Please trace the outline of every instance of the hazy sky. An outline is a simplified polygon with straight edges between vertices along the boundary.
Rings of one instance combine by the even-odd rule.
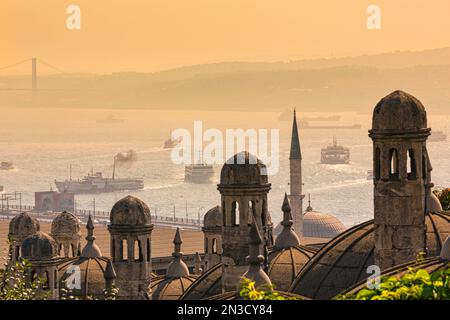
[[[400,50],[417,50],[450,46],[450,0],[442,0],[276,0],[48,0],[0,0],[0,67],[35,56],[71,72],[150,71],[173,66],[233,60],[286,60],[307,57],[337,56]],[[377,32],[366,28],[367,8],[370,4],[380,5],[382,12],[382,29]],[[69,31],[66,27],[66,7],[72,3],[81,7],[81,30]],[[22,72],[19,67],[10,72]]]

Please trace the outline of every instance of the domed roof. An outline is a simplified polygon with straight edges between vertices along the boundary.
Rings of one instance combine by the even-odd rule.
[[[427,128],[427,116],[425,108],[420,101],[413,96],[402,91],[398,90],[398,91],[393,92],[382,99],[376,106],[373,113],[373,120],[372,129],[377,130],[418,130]]]
[[[443,270],[448,268],[449,264],[449,259],[443,259],[440,257],[431,257],[419,262],[414,261],[390,268],[382,272],[381,276],[393,277],[400,278],[408,272],[410,268],[419,269],[425,269],[428,273],[432,273],[439,270]],[[343,294],[350,295],[357,294],[361,290],[367,287],[367,280],[364,280],[341,293]]]
[[[9,227],[9,236],[15,237],[19,237],[23,239],[29,236],[34,234],[40,230],[40,225],[38,220],[30,215],[28,212],[23,212],[14,217],[10,222]]]
[[[221,227],[222,225],[222,215],[221,208],[220,206],[216,206],[208,210],[208,211],[204,216],[203,222],[204,227],[208,228],[209,227]]]
[[[332,215],[315,211],[311,209],[306,211],[303,217],[303,237],[326,238],[331,239],[345,231],[347,229],[340,220],[336,217]]]
[[[65,295],[64,291],[67,291],[67,295],[73,296],[78,298],[85,299],[93,296],[97,298],[104,297],[105,292],[104,291],[108,286],[107,281],[111,281],[116,278],[116,274],[110,260],[104,257],[90,258],[79,257],[79,258],[65,262],[59,266],[59,274],[61,295]],[[67,282],[71,283],[70,278],[72,274],[79,270],[80,272],[80,288],[72,288],[67,286]]]
[[[289,290],[290,291],[315,299],[329,299],[355,284],[367,278],[368,274],[366,273],[367,267],[374,264],[374,222],[372,220],[349,229],[342,233],[329,242],[320,250],[316,253],[300,272]],[[443,241],[450,233],[450,214],[446,213],[427,213],[425,220],[427,230],[426,234],[427,252],[427,256],[435,256],[439,255],[442,247]]]
[[[121,225],[134,226],[141,225],[143,226],[151,224],[151,220],[150,209],[144,202],[137,198],[129,195],[115,203],[111,210],[110,217],[110,221],[111,225]]]
[[[80,226],[78,218],[73,214],[65,211],[59,214],[58,214],[56,218],[52,221],[51,230],[51,234],[53,238],[60,237],[68,238],[72,239],[76,235],[80,236]]]
[[[189,275],[181,277],[173,278],[168,278],[164,276],[160,276],[153,279],[152,280],[150,287],[152,291],[152,300],[178,300],[186,291],[190,286],[196,279],[196,276]]]
[[[443,209],[439,199],[438,198],[432,191],[430,197],[427,197],[427,210],[430,212],[439,212],[443,211]]]
[[[220,294],[222,291],[221,281],[222,277],[222,262],[214,266],[198,277],[190,286],[180,297],[180,300],[202,300],[212,296]]]
[[[269,264],[268,275],[272,282],[276,287],[277,290],[287,291],[290,287],[298,274],[316,252],[315,250],[302,246],[295,246],[293,247],[279,250],[275,250],[269,253]]]
[[[246,151],[243,151],[228,159],[222,168],[219,187],[228,186],[242,186],[259,185],[268,186],[267,167],[255,156]]]
[[[22,244],[22,257],[29,260],[33,260],[38,261],[54,259],[57,255],[57,246],[55,240],[49,235],[43,232],[39,231],[25,239]]]

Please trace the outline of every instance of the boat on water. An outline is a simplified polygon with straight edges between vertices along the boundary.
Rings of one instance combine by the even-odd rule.
[[[321,153],[321,163],[324,164],[349,164],[350,162],[350,151],[348,148],[338,145],[336,136],[333,139],[333,145],[322,148]]]
[[[329,115],[331,116],[327,116],[307,117],[302,117],[302,119],[300,120],[307,121],[339,121],[342,117],[338,115]],[[292,119],[292,110],[288,109],[286,109],[281,113],[279,115],[278,120],[283,121],[291,121]]]
[[[110,114],[105,118],[101,119],[97,119],[97,123],[108,124],[115,124],[122,123],[125,121],[122,119],[117,118],[113,115],[115,114]]]
[[[202,184],[206,184],[211,183],[214,176],[214,170],[213,166],[205,163],[200,159],[199,163],[185,166],[185,182],[189,183]]]
[[[64,181],[59,181],[55,180],[55,184],[59,192],[69,192],[77,194],[81,194],[102,193],[118,191],[139,190],[144,189],[144,182],[143,178],[115,178],[116,161],[115,157],[114,161],[112,178],[104,177],[102,172],[95,172],[88,173],[88,175],[78,180],[73,180],[70,178]]]
[[[429,142],[442,142],[447,140],[447,134],[441,131],[432,131],[432,132],[428,139]]]
[[[172,140],[171,135],[170,135],[168,139],[164,141],[164,149],[171,149],[175,147],[180,141],[179,139],[173,139]]]
[[[0,162],[0,170],[10,170],[14,169],[14,166],[12,162],[8,162],[4,161],[5,162]]]

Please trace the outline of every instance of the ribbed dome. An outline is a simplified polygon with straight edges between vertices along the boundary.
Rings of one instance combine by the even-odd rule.
[[[373,124],[372,129],[377,130],[418,130],[427,128],[427,115],[424,107],[420,101],[413,96],[405,92],[398,90],[385,97],[377,104],[373,113]]]
[[[93,258],[86,258],[80,257],[75,260],[71,260],[70,262],[66,262],[59,267],[60,289],[68,290],[68,295],[84,299],[93,296],[100,298],[104,296],[104,291],[107,287],[107,281],[116,278],[116,275],[112,264],[109,259],[103,257]],[[78,270],[80,271],[80,276],[81,284],[80,288],[68,288],[66,282],[71,275]]]
[[[204,215],[204,227],[208,228],[209,227],[218,227],[222,226],[222,215],[221,208],[220,206],[216,206],[212,208]]]
[[[222,274],[222,264],[220,263],[209,269],[195,280],[189,288],[180,296],[180,300],[202,300],[212,296],[220,294],[222,290],[221,284]]]
[[[347,230],[330,241],[320,250],[310,260],[299,274],[289,290],[296,293],[315,299],[329,299],[368,277],[366,271],[368,266],[375,264],[374,259],[374,224],[372,220]],[[437,256],[440,254],[443,242],[450,233],[450,214],[446,213],[427,213],[425,220],[427,230],[426,234],[427,256]]]
[[[116,225],[133,226],[137,225],[146,226],[151,224],[151,220],[150,209],[144,202],[137,198],[132,196],[128,196],[115,203],[112,209],[111,208],[110,221],[111,225]]]
[[[268,275],[272,282],[276,287],[277,290],[287,291],[290,287],[295,279],[298,273],[307,263],[316,252],[315,250],[302,246],[295,246],[295,247],[273,251],[269,253],[269,260],[270,262],[268,271]]]
[[[443,211],[442,205],[441,204],[437,196],[432,192],[430,197],[427,197],[427,208],[429,212],[439,212]]]
[[[15,237],[25,238],[29,236],[34,234],[40,230],[40,225],[38,220],[30,215],[28,212],[23,212],[14,217],[10,222],[9,227],[9,235]]]
[[[343,232],[347,229],[339,219],[332,215],[311,210],[306,212],[303,217],[303,237],[326,238],[331,239]]]
[[[38,261],[47,260],[57,257],[57,246],[55,240],[49,235],[43,232],[38,232],[30,236],[25,239],[22,244],[22,257],[29,260],[34,260]]]
[[[80,226],[78,218],[74,214],[64,211],[58,215],[52,222],[51,229],[51,235],[54,237],[66,237],[72,239],[74,235],[80,235]]]
[[[189,275],[189,276],[180,277],[176,278],[168,278],[164,276],[160,276],[153,279],[150,287],[152,291],[152,300],[178,300],[185,292],[196,279],[196,276]]]
[[[268,185],[267,167],[255,156],[246,151],[244,151],[235,155],[229,159],[227,161],[223,166],[221,172],[220,184],[219,187],[233,186]]]

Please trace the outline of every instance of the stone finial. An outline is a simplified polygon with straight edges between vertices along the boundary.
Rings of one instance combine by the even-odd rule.
[[[104,274],[105,284],[105,288],[108,290],[112,289],[114,282],[117,277],[117,276],[112,263],[111,260],[108,260],[105,270]]]
[[[94,235],[94,223],[93,223],[91,215],[89,214],[88,220],[86,226],[87,231],[87,235],[86,237],[87,243],[85,247],[83,249],[81,253],[81,257],[86,258],[94,258],[101,257],[102,255],[100,248],[93,242],[96,238]]]
[[[443,245],[441,250],[440,255],[441,258],[446,260],[450,260],[450,236],[448,236]]]
[[[306,209],[307,212],[309,212],[313,211],[313,209],[311,205],[311,196],[312,195],[308,194],[308,207]]]
[[[300,240],[295,232],[292,227],[293,223],[292,219],[291,210],[286,192],[285,195],[282,207],[283,213],[283,220],[280,224],[284,227],[281,232],[276,239],[274,247],[277,249],[285,249],[290,248],[296,246],[300,244]]]
[[[184,277],[189,275],[189,270],[182,258],[181,246],[182,242],[181,236],[179,228],[177,228],[173,241],[174,245],[173,260],[169,265],[166,272],[166,278],[175,278]]]
[[[292,160],[296,159],[301,160],[302,158],[301,148],[300,146],[298,130],[296,116],[296,111],[294,107],[294,113],[292,129],[291,142],[290,155],[289,159]]]
[[[202,261],[199,253],[197,252],[196,252],[194,260],[194,273],[198,275],[202,274],[203,270],[201,265],[202,263]]]
[[[255,282],[255,287],[266,287],[271,289],[272,284],[268,276],[262,268],[262,264],[264,261],[264,257],[260,253],[260,247],[262,243],[262,238],[257,226],[255,222],[253,222],[250,229],[249,238],[249,256],[247,256],[247,261],[249,265],[248,271],[243,275],[243,277]]]

